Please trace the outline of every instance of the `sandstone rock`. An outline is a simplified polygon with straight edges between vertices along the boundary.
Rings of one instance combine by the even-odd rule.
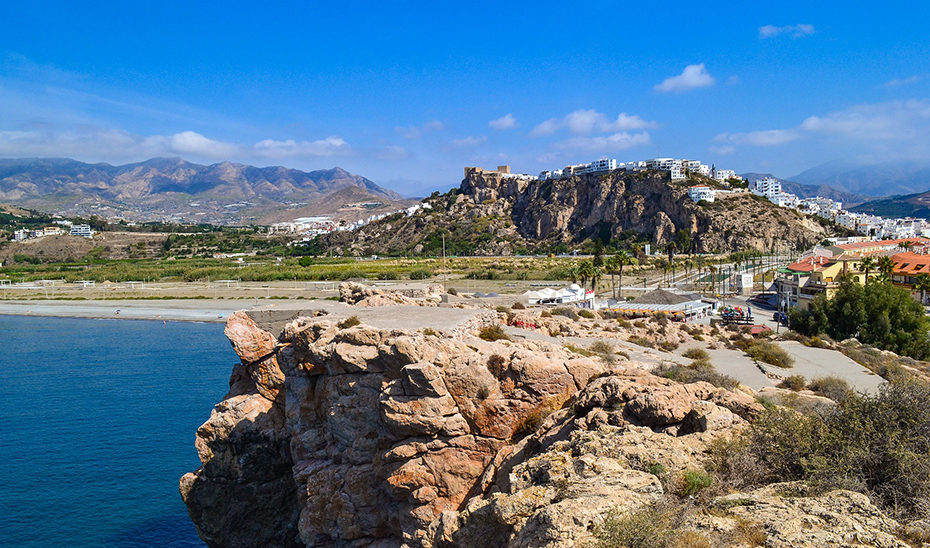
[[[239,311],[232,314],[227,322],[224,330],[227,337],[232,343],[235,351],[244,363],[253,363],[272,354],[277,341],[273,335],[263,330],[243,311]]]

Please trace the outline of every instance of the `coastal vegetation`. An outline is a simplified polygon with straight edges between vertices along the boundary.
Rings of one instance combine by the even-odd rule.
[[[828,412],[803,414],[789,408],[769,407],[762,417],[754,421],[745,434],[718,444],[711,468],[723,483],[735,489],[788,481],[803,480],[816,491],[843,488],[867,494],[891,515],[906,520],[924,518],[930,506],[930,383],[911,375],[896,375],[874,395],[853,392],[833,381],[818,384],[838,400],[836,408]]]
[[[806,336],[827,335],[836,340],[843,340],[854,337],[862,343],[920,360],[930,358],[930,324],[920,303],[915,300],[906,289],[896,287],[885,277],[873,278],[868,284],[863,286],[850,277],[843,277],[833,298],[827,298],[825,293],[818,294],[812,301],[808,311],[790,310],[790,323],[793,329]]]

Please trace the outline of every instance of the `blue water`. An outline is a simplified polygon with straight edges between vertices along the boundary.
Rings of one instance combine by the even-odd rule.
[[[81,548],[202,547],[178,493],[178,478],[200,465],[194,445],[195,430],[207,419],[212,406],[224,395],[231,367],[237,359],[222,331],[222,324],[45,318],[0,316],[0,548]]]

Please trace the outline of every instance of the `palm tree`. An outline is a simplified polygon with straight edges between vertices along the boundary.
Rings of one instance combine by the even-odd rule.
[[[590,275],[591,283],[591,287],[592,291],[596,293],[597,285],[597,281],[603,276],[603,271],[602,267],[592,265],[592,269]]]
[[[615,301],[617,298],[617,290],[615,280],[615,276],[622,268],[619,264],[619,252],[617,255],[611,256],[606,260],[604,268],[606,273],[611,276],[612,297]]]
[[[624,266],[632,266],[638,264],[638,260],[634,257],[625,251],[620,251],[612,258],[616,259],[618,266],[619,281],[620,289],[620,298],[622,298],[622,279]]]
[[[877,265],[875,258],[870,256],[866,256],[860,260],[860,268],[865,274],[865,284],[868,285],[869,279],[869,275],[870,271],[875,269]]]
[[[921,273],[916,276],[914,285],[914,289],[921,291],[921,304],[925,304],[926,300],[926,295],[929,290],[930,292],[930,274],[925,273]]]
[[[890,282],[892,279],[892,274],[894,270],[895,264],[892,258],[888,256],[883,256],[878,259],[877,265],[878,269],[882,274],[886,281]]]
[[[906,240],[900,244],[900,247],[906,251],[909,251],[914,245],[914,243],[908,240]]]
[[[579,263],[578,268],[579,277],[581,278],[581,286],[583,290],[587,282],[590,278],[592,282],[596,281],[597,272],[595,272],[595,268],[592,262],[588,260],[584,260]],[[592,290],[593,288],[593,283],[592,284]]]

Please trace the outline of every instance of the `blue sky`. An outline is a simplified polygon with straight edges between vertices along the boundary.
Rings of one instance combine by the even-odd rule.
[[[706,8],[691,2],[470,2],[264,2],[0,2],[0,157],[51,156],[120,163],[167,155],[210,163],[226,160],[310,170],[340,166],[407,195],[458,185],[463,166],[507,164],[528,173],[609,156],[624,161],[660,155],[698,159],[740,172],[761,171],[787,177],[832,159],[877,161],[930,158],[930,2],[845,3],[842,8],[815,3],[717,2]]]

